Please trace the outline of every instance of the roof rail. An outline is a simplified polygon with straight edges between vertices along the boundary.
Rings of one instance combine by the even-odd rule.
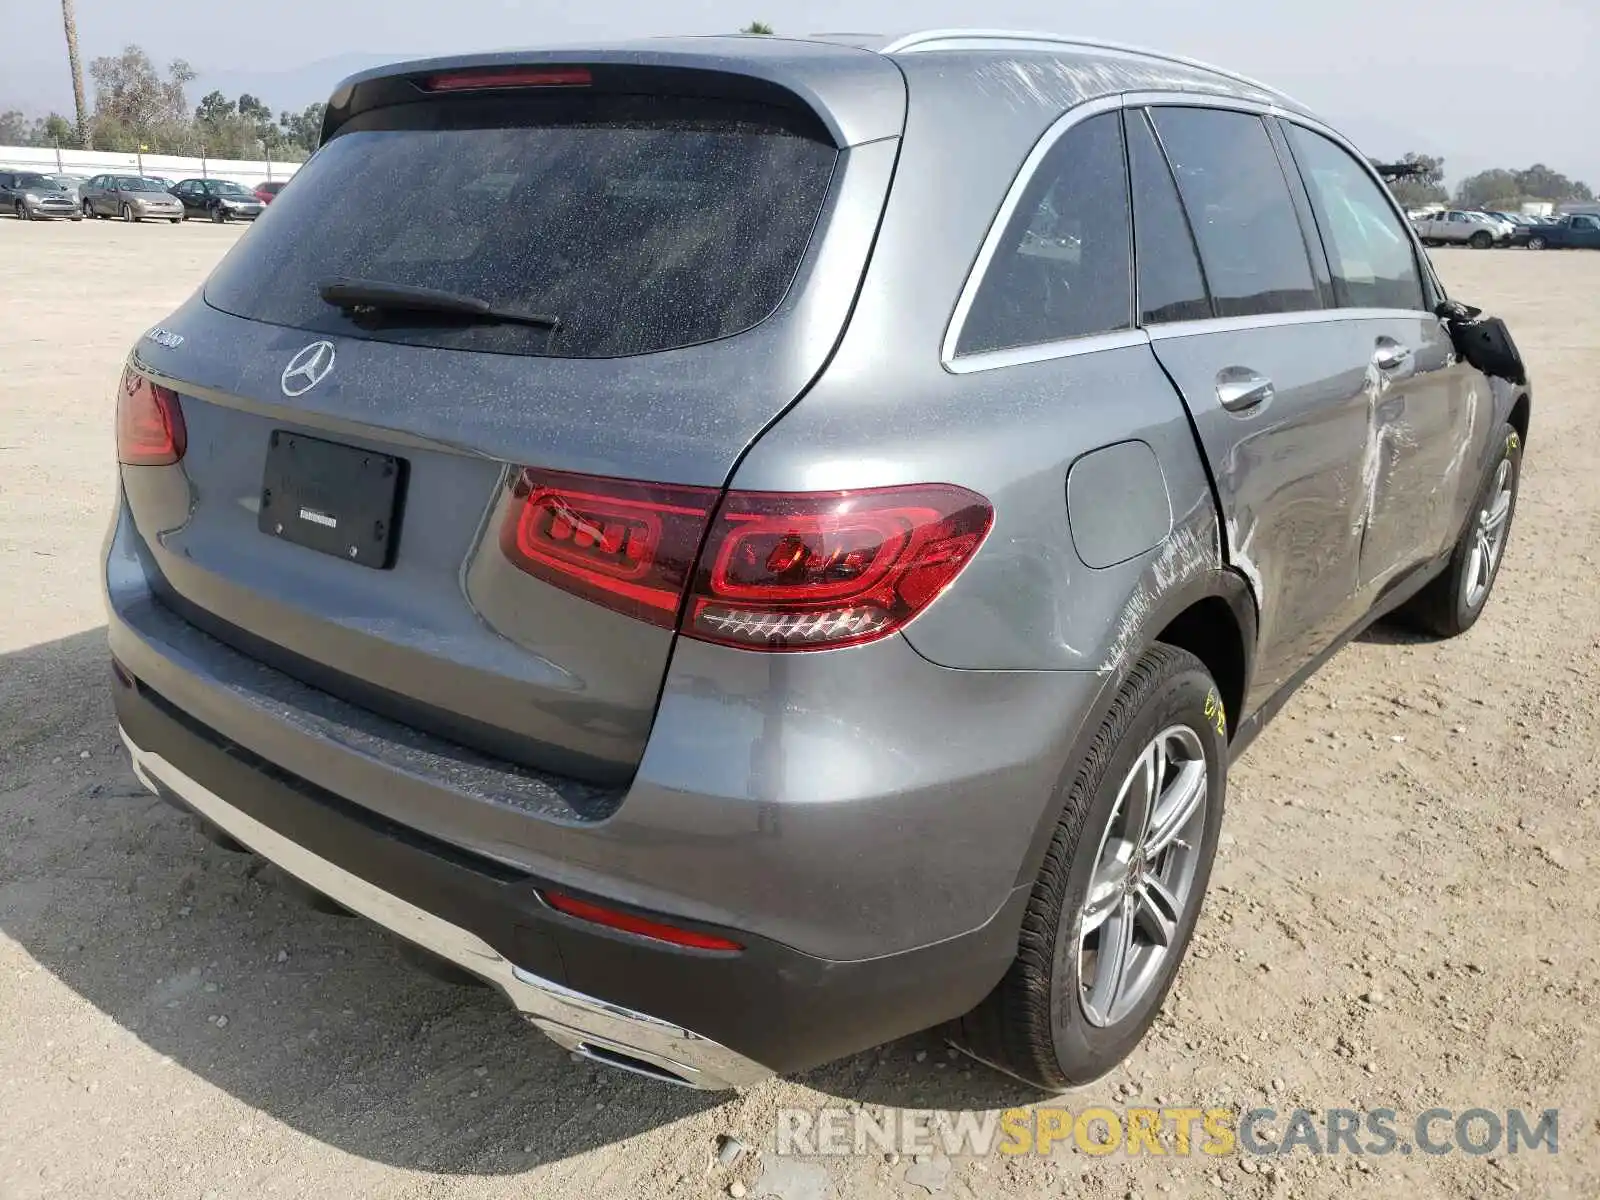
[[[1200,60],[1133,45],[1086,37],[1045,32],[984,29],[943,28],[926,30],[902,36],[880,48],[880,53],[890,54],[964,48],[980,48],[982,43],[994,43],[995,49],[1048,49],[1070,46],[1136,55],[1207,71],[1300,105],[1279,89],[1255,79]]]

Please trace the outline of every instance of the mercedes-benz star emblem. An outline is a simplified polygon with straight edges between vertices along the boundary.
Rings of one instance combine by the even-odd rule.
[[[331,372],[335,361],[335,347],[331,342],[324,340],[308,345],[293,357],[283,372],[281,379],[282,392],[287,396],[297,397],[312,389]]]

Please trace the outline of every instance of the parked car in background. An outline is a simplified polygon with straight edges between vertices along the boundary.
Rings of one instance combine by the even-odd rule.
[[[1229,764],[1308,676],[1354,634],[1392,612],[1441,638],[1465,632],[1486,610],[1512,522],[1532,397],[1507,339],[1494,378],[1457,352],[1444,290],[1381,178],[1351,144],[1286,95],[1215,67],[1063,36],[940,31],[862,46],[711,37],[456,58],[371,70],[341,85],[296,203],[239,241],[195,294],[132,348],[116,399],[120,485],[103,559],[115,712],[139,780],[196,813],[221,844],[261,854],[321,894],[499,988],[529,1021],[576,1055],[663,1081],[719,1089],[811,1067],[947,1021],[972,1056],[1051,1091],[1101,1078],[1134,1050],[1161,1010],[1191,940],[1222,831]],[[1251,810],[1252,847],[1266,860],[1288,846]],[[1218,991],[1179,1006],[1180,1024],[1240,1000]]]
[[[0,172],[0,209],[22,220],[49,219],[53,218],[75,220],[81,218],[74,195],[65,185],[49,176],[33,172]]]
[[[69,173],[57,173],[47,176],[66,187],[73,195],[75,200],[81,200],[81,191],[83,184],[87,182],[87,177]]]
[[[252,220],[264,210],[263,202],[241,184],[226,180],[194,178],[181,181],[172,188],[172,193],[182,204],[185,217],[207,217],[218,224],[234,220]]]
[[[1425,245],[1457,244],[1486,249],[1509,240],[1509,227],[1489,218],[1484,214],[1461,210],[1447,210],[1418,220],[1414,224],[1417,233]]]
[[[285,186],[285,181],[269,181],[259,184],[254,190],[254,195],[264,206],[269,204]]]
[[[164,219],[176,224],[183,218],[182,206],[156,181],[140,176],[105,174],[91,178],[83,187],[80,204],[83,215],[106,219],[117,217],[129,222],[139,222],[149,219]]]
[[[1529,249],[1600,248],[1600,214],[1578,213],[1564,216],[1556,220],[1553,224],[1543,225],[1528,230],[1525,243]]]

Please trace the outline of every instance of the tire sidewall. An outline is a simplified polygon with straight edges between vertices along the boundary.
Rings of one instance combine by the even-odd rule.
[[[1051,974],[1051,1028],[1057,1062],[1071,1065],[1074,1082],[1084,1083],[1114,1068],[1137,1045],[1154,1020],[1182,962],[1199,915],[1210,876],[1222,822],[1226,784],[1227,739],[1206,714],[1208,696],[1221,711],[1214,682],[1198,663],[1166,678],[1128,720],[1094,787],[1072,856],[1062,911],[1057,925]],[[1155,734],[1174,724],[1187,724],[1201,739],[1207,766],[1207,808],[1193,898],[1180,922],[1161,977],[1150,989],[1140,1006],[1114,1027],[1096,1027],[1084,1016],[1079,998],[1079,965],[1077,920],[1120,785]]]
[[[1452,560],[1451,571],[1451,591],[1457,625],[1463,631],[1473,625],[1487,606],[1508,548],[1520,491],[1522,448],[1520,436],[1513,427],[1507,425],[1502,428],[1499,442],[1500,450],[1493,458],[1475,494]],[[1509,460],[1511,464],[1511,497],[1500,554],[1492,569],[1488,587],[1476,607],[1468,606],[1466,598],[1466,578],[1478,516],[1484,507],[1501,463]]]

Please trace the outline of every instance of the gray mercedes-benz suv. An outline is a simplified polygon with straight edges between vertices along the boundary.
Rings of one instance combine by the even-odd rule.
[[[1381,182],[1350,145],[1281,93],[1210,66],[1068,38],[946,31],[889,41],[708,38],[410,63],[355,76],[332,95],[320,149],[191,300],[134,347],[118,398],[121,499],[105,556],[117,717],[142,780],[330,899],[502,989],[529,1020],[575,1053],[672,1081],[719,1088],[808,1067],[944,1021],[972,1054],[1045,1088],[1095,1078],[1132,1050],[1162,1004],[1195,925],[1220,830],[1228,765],[1300,682],[1350,636],[1394,610],[1441,635],[1464,631],[1481,613],[1507,541],[1531,403],[1521,368],[1493,377],[1468,363],[1471,333]]]

